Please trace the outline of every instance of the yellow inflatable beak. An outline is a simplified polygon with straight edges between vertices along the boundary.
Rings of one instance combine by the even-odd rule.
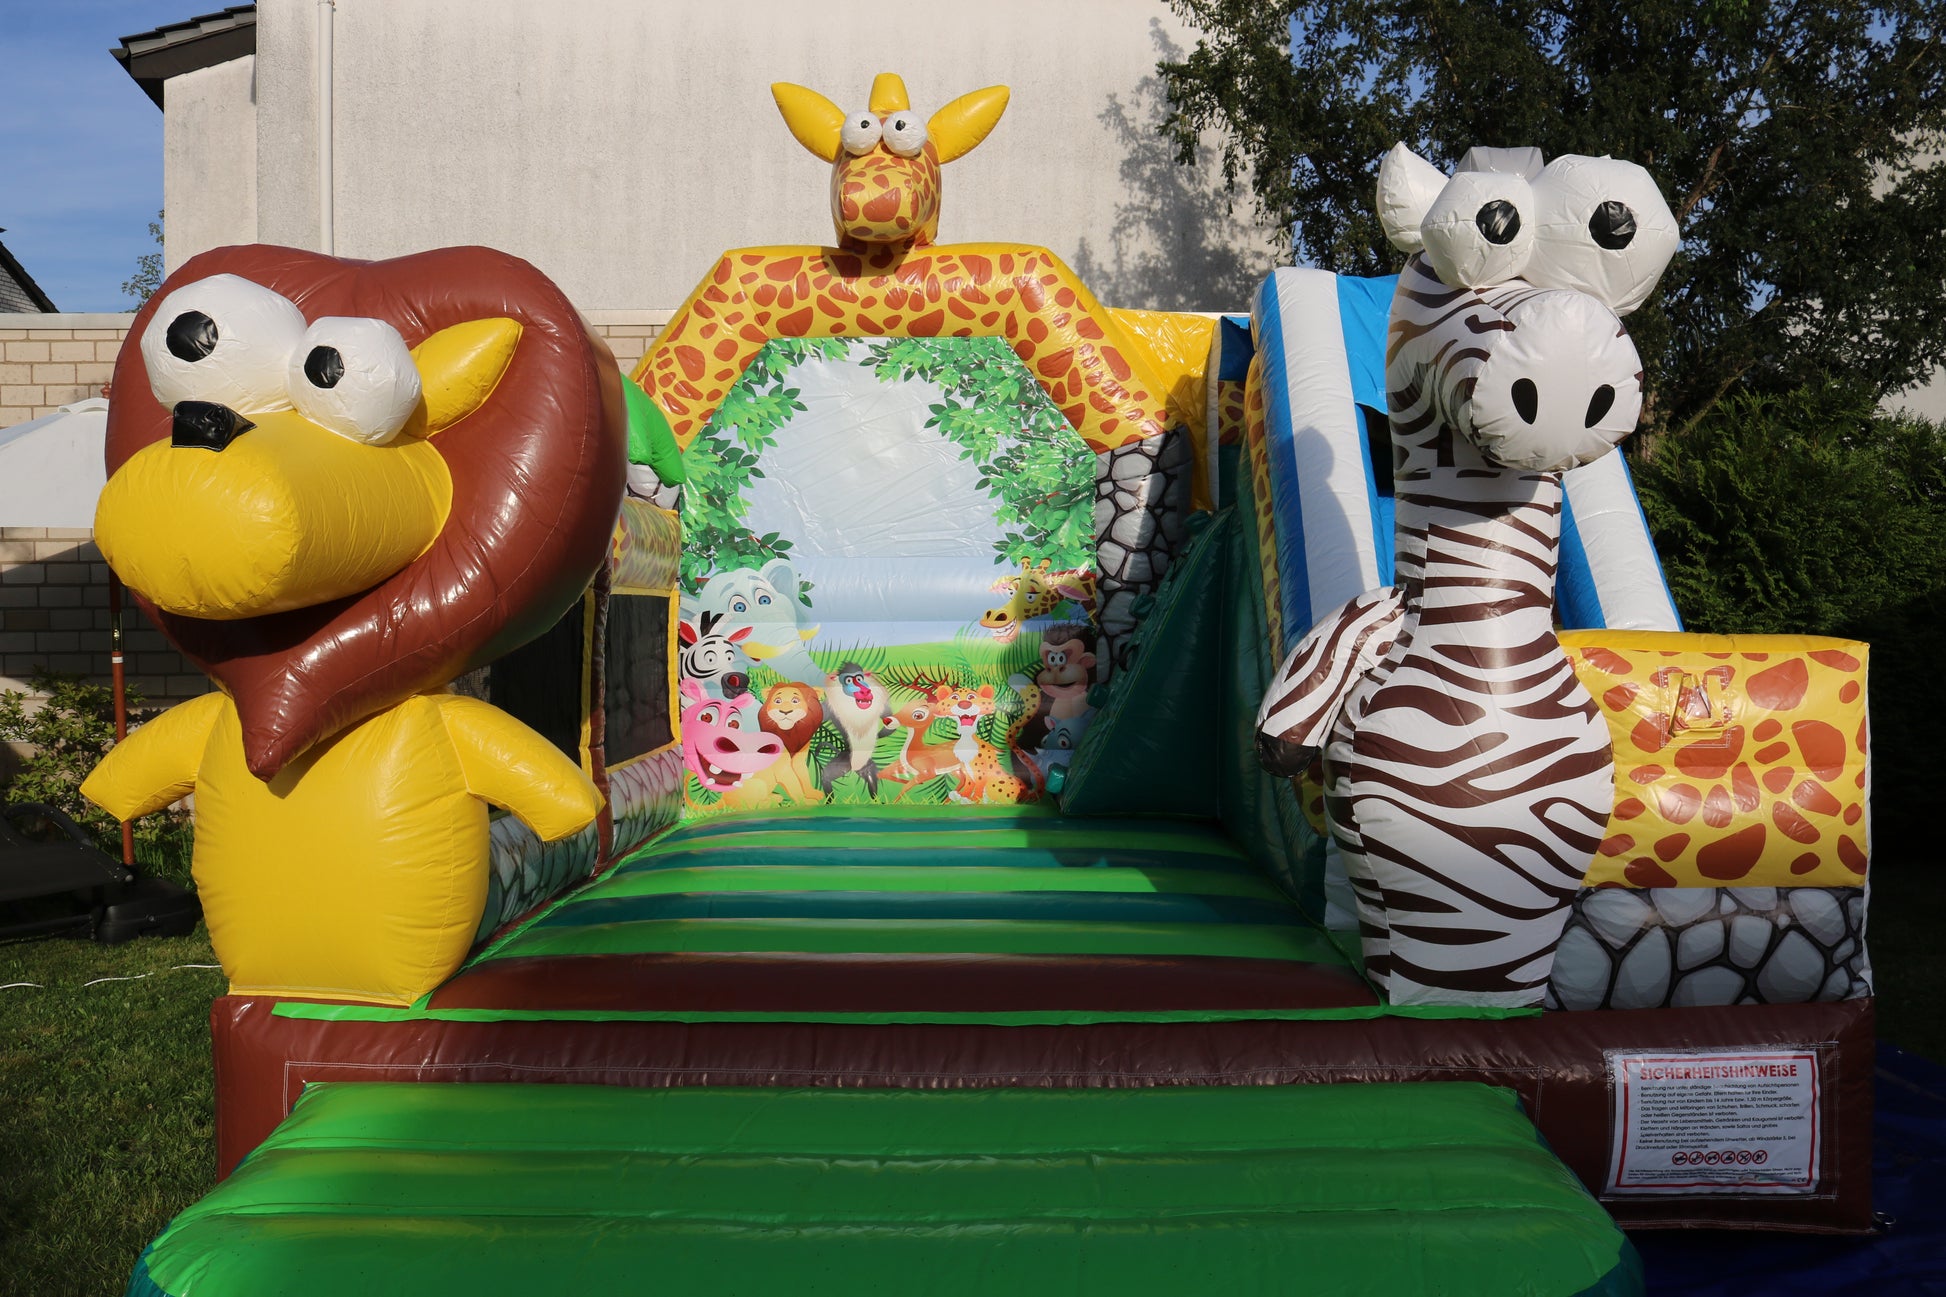
[[[126,583],[169,612],[205,619],[234,620],[316,604],[364,590],[399,570],[433,544],[451,508],[452,486],[443,458],[425,439],[408,435],[387,446],[364,446],[316,425],[293,411],[252,415],[254,426],[218,453],[159,440],[132,456],[107,483],[98,503],[94,530],[104,557]]]

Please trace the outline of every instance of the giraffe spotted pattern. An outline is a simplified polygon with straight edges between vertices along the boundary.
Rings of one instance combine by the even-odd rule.
[[[1166,396],[1160,384],[1133,367],[1119,327],[1066,266],[1048,250],[1021,245],[973,244],[914,249],[902,246],[863,251],[805,247],[743,249],[726,254],[658,338],[633,376],[663,409],[680,446],[694,439],[763,344],[775,337],[836,337],[938,336],[1003,338],[1090,447],[1099,452],[1162,434],[1166,425]]]
[[[1648,888],[1776,885],[1855,886],[1862,884],[1867,866],[1868,743],[1865,688],[1867,645],[1809,637],[1713,636],[1587,631],[1562,637],[1577,672],[1607,719],[1617,761],[1616,800],[1587,884]]]

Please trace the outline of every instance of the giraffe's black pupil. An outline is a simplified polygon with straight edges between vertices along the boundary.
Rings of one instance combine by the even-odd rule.
[[[1511,242],[1518,234],[1521,224],[1518,210],[1509,201],[1496,199],[1484,204],[1476,215],[1476,224],[1488,242],[1495,245],[1504,245]]]
[[[314,386],[324,389],[334,388],[344,375],[345,368],[341,354],[336,348],[320,345],[312,349],[305,360],[304,371],[307,378]]]
[[[1606,250],[1619,250],[1628,246],[1635,235],[1637,227],[1635,217],[1631,209],[1622,202],[1611,200],[1602,203],[1594,210],[1589,220],[1589,230],[1596,243]]]
[[[210,355],[218,342],[219,334],[214,319],[199,311],[190,310],[178,315],[170,324],[166,333],[166,345],[170,353],[186,362],[194,363]]]

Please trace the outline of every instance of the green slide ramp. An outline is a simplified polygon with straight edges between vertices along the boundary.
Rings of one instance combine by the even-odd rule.
[[[636,1089],[543,1085],[345,1083],[310,1086],[284,1124],[223,1185],[178,1217],[141,1258],[130,1297],[258,1297],[285,1295],[703,1293],[854,1297],[869,1293],[1226,1294],[1639,1294],[1640,1263],[1613,1221],[1540,1141],[1511,1092],[1473,1084],[1041,1090]]]

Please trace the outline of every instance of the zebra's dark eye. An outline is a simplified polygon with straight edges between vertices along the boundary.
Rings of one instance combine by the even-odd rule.
[[[1512,203],[1502,199],[1495,199],[1481,206],[1474,220],[1481,233],[1489,243],[1496,245],[1507,245],[1518,235],[1521,225],[1519,212]]]
[[[1627,247],[1635,237],[1637,225],[1634,213],[1624,202],[1609,200],[1598,205],[1589,218],[1588,226],[1590,233],[1597,245],[1606,250],[1619,250]]]

